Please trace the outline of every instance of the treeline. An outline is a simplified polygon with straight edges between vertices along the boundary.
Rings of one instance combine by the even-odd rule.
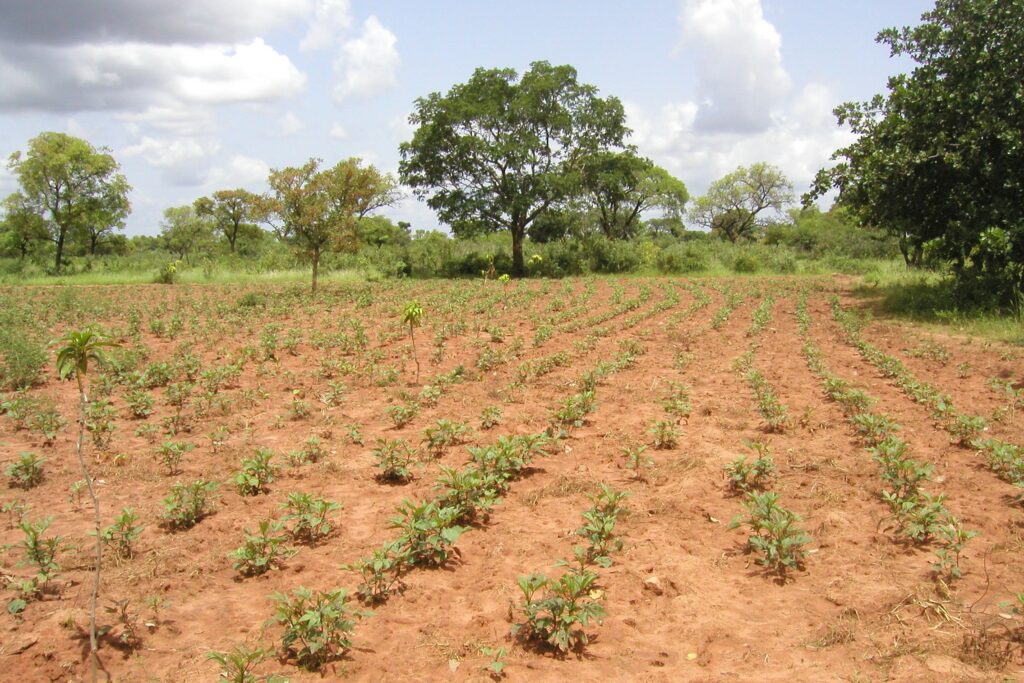
[[[791,209],[788,222],[767,223],[756,235],[734,242],[713,233],[687,229],[679,219],[656,218],[638,223],[629,239],[608,238],[597,224],[588,226],[586,217],[577,217],[574,233],[525,241],[526,274],[536,277],[560,277],[592,273],[646,273],[687,274],[707,272],[782,273],[837,271],[857,274],[873,268],[873,260],[899,258],[897,241],[882,231],[864,231],[847,218],[840,208],[825,213],[815,209]],[[165,270],[173,263],[178,274],[191,269],[211,278],[222,273],[247,273],[255,275],[308,267],[308,262],[288,241],[254,223],[243,222],[229,235],[189,206],[171,209],[159,235],[126,237],[117,233],[101,241],[93,254],[83,243],[72,242],[63,270],[67,274],[90,272],[139,273],[174,280]],[[497,234],[458,238],[436,231],[414,230],[410,223],[394,222],[383,216],[368,216],[358,222],[356,246],[352,250],[324,254],[321,267],[328,270],[355,270],[371,277],[494,277],[511,272],[512,262],[506,238]],[[53,245],[40,241],[25,255],[7,253],[8,258],[0,261],[0,272],[10,277],[34,277],[51,272]]]

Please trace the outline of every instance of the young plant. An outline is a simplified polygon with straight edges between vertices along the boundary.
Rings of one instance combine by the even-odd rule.
[[[158,453],[160,461],[169,477],[180,473],[180,464],[185,454],[194,449],[194,445],[189,443],[170,441],[166,441],[160,448]]]
[[[133,544],[143,530],[143,526],[137,524],[138,518],[132,508],[123,508],[120,514],[114,518],[113,524],[104,528],[101,533],[103,543],[109,547],[121,558],[132,558],[134,553]]]
[[[331,513],[342,509],[342,505],[308,493],[291,493],[281,507],[286,513],[281,520],[290,524],[288,531],[293,540],[297,542],[312,545],[327,537],[332,531],[331,521],[329,517]]]
[[[170,530],[182,530],[191,528],[204,518],[213,512],[216,501],[216,495],[217,483],[203,480],[198,480],[189,484],[178,482],[173,485],[169,496],[162,501],[164,508],[163,522]]]
[[[234,560],[233,568],[244,576],[254,576],[261,575],[281,565],[293,552],[286,544],[289,535],[283,533],[284,525],[280,522],[269,520],[263,520],[258,523],[258,528],[255,533],[245,530],[245,539],[243,545],[233,551],[230,556]]]
[[[351,636],[357,619],[370,614],[352,609],[349,604],[346,590],[316,591],[300,586],[289,595],[278,593],[273,594],[275,615],[270,621],[284,627],[281,650],[286,656],[293,657],[301,668],[317,672],[325,664],[343,657],[351,646]]]
[[[653,467],[654,463],[652,459],[644,455],[647,448],[644,444],[631,447],[624,447],[622,450],[626,460],[625,467],[632,472],[635,479],[641,482],[644,478],[644,471]]]
[[[484,430],[488,430],[498,425],[500,422],[502,414],[501,408],[497,406],[487,406],[481,411],[480,420],[480,428]]]
[[[44,459],[30,452],[20,454],[19,459],[5,468],[4,473],[8,478],[10,487],[26,489],[31,489],[43,482],[44,476],[43,467]]]
[[[741,521],[748,526],[753,533],[748,539],[749,550],[762,554],[757,563],[784,578],[787,570],[801,568],[807,553],[802,547],[812,540],[797,524],[802,520],[799,516],[778,504],[778,494],[771,492],[749,492],[744,503],[748,516]],[[731,528],[738,527],[741,522],[739,518],[731,523]]]
[[[463,523],[471,523],[487,516],[489,512],[500,500],[499,493],[502,487],[500,480],[493,474],[485,474],[472,464],[460,470],[441,465],[441,474],[438,479],[438,487],[442,490],[436,501],[443,507],[455,507],[461,511],[456,521]]]
[[[961,415],[957,415],[955,419],[948,427],[950,433],[958,444],[965,447],[975,447],[979,440],[981,433],[988,427],[985,420],[982,416]]]
[[[378,481],[393,483],[406,483],[413,477],[410,467],[413,461],[415,452],[404,439],[389,440],[381,438],[377,440],[377,447],[372,450],[379,470],[377,477]]]
[[[678,443],[680,432],[675,422],[668,420],[657,420],[648,432],[652,435],[652,444],[655,449],[664,450],[674,449]]]
[[[739,456],[732,462],[725,466],[725,470],[730,490],[737,493],[746,493],[753,490],[763,490],[776,470],[770,451],[770,447],[767,443],[759,441],[746,442],[746,445],[757,453],[757,457],[748,464],[746,456]]]
[[[216,662],[220,667],[218,680],[227,683],[287,683],[288,679],[276,674],[264,675],[258,675],[253,671],[257,666],[269,658],[273,653],[273,648],[251,648],[246,645],[238,645],[227,652],[211,651],[206,654],[207,659]]]
[[[440,457],[448,447],[462,443],[468,430],[467,425],[445,419],[438,419],[434,426],[425,428],[423,442],[435,457]]]
[[[241,470],[234,476],[234,483],[241,496],[255,496],[269,491],[269,484],[274,481],[277,468],[271,461],[274,456],[273,451],[263,448],[257,448],[256,453],[250,458],[242,459]]]
[[[964,529],[958,518],[949,515],[943,524],[939,525],[937,534],[941,543],[941,547],[935,551],[936,560],[932,565],[935,577],[943,581],[948,585],[962,577],[962,571],[960,567],[960,557],[968,541],[977,536],[978,532]]]
[[[605,614],[603,608],[593,597],[597,574],[589,570],[567,572],[555,580],[538,573],[519,577],[518,584],[523,598],[518,608],[523,617],[523,621],[512,626],[512,637],[524,642],[536,642],[556,649],[561,655],[583,647],[590,641],[584,630],[592,620],[597,620]]]
[[[421,325],[424,314],[423,308],[418,301],[412,301],[407,304],[403,311],[402,322],[407,327],[412,346],[412,353],[416,366],[416,382],[419,383],[420,365],[416,349],[414,329]]]
[[[410,563],[400,541],[393,541],[375,549],[369,558],[361,558],[354,563],[342,566],[341,568],[357,573],[362,580],[356,591],[363,602],[369,604],[378,604],[384,602],[391,592],[401,587],[401,577],[404,570]]]
[[[18,526],[24,535],[21,545],[25,553],[26,564],[35,567],[36,573],[28,584],[29,590],[22,590],[23,593],[36,594],[44,588],[60,569],[57,559],[58,552],[64,547],[64,538],[60,536],[45,537],[45,534],[53,518],[47,518],[35,523],[25,520],[21,521]]]
[[[135,388],[126,392],[125,397],[125,401],[128,407],[130,417],[134,419],[144,419],[153,413],[154,400],[151,394],[142,388]]]
[[[456,524],[463,511],[453,506],[442,506],[433,501],[416,503],[406,498],[398,508],[398,515],[390,519],[390,526],[400,530],[402,534],[398,541],[401,554],[411,566],[421,565],[435,567],[444,566],[450,557],[460,553],[454,545],[466,528]]]
[[[396,429],[400,429],[412,421],[418,413],[419,407],[413,403],[402,405],[394,405],[389,407],[386,411],[393,424]]]

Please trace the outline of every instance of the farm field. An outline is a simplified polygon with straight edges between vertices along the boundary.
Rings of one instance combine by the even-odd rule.
[[[416,281],[328,284],[313,298],[304,285],[19,287],[0,289],[0,302],[28,335],[46,340],[95,324],[117,341],[106,366],[90,366],[86,458],[96,479],[104,526],[131,507],[142,532],[112,537],[105,547],[99,610],[101,666],[114,681],[213,681],[222,668],[207,655],[241,645],[274,649],[252,671],[305,682],[333,675],[354,680],[837,680],[1012,680],[1024,675],[1023,591],[1024,477],[1024,355],[1019,348],[869,318],[846,281],[823,278],[629,278],[513,281]],[[92,508],[76,460],[78,394],[74,382],[60,382],[51,358],[41,384],[2,396],[0,466],[8,468],[29,452],[43,459],[41,482],[1,488],[0,563],[8,609],[0,617],[0,662],[8,681],[75,681],[88,676],[88,607],[93,568]],[[346,589],[354,626],[319,673],[276,619],[282,598],[301,586],[316,592]],[[562,574],[588,579],[574,601],[600,605],[604,613],[570,634],[568,653],[529,637],[519,578],[546,573],[551,592]],[[46,581],[26,558],[26,532],[48,518],[39,538],[62,538]],[[168,498],[177,483],[207,482],[208,502],[192,519]],[[334,502],[325,527],[300,528],[295,493]],[[266,519],[265,539],[278,558],[237,552]],[[351,569],[375,553],[397,572]],[[493,474],[487,484],[465,487],[466,475]],[[423,309],[415,327],[405,314],[413,300]],[[759,511],[766,512],[755,543],[748,543]]]

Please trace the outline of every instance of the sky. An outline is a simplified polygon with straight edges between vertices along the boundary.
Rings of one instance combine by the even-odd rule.
[[[0,0],[0,154],[5,158],[42,131],[59,131],[81,137],[112,152],[133,188],[126,234],[158,234],[163,210],[218,190],[240,187],[263,193],[269,169],[300,165],[313,156],[330,164],[355,155],[397,176],[399,144],[413,135],[407,120],[417,98],[465,81],[477,67],[526,69],[537,59],[576,67],[580,80],[622,100],[637,150],[685,182],[693,197],[704,192],[711,182],[740,166],[764,160],[781,167],[801,194],[835,149],[851,141],[850,133],[837,126],[831,109],[847,100],[865,100],[884,89],[888,76],[913,68],[873,40],[883,27],[913,25],[933,3],[923,0],[653,0],[626,3],[619,0],[376,0]],[[429,208],[406,192],[406,199],[380,213],[420,229],[444,229]],[[0,164],[0,198],[17,189],[16,178]]]

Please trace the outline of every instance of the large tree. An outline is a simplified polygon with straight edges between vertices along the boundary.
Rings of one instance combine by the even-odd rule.
[[[363,168],[361,160],[354,158],[342,161],[330,168],[320,170],[321,159],[312,158],[301,167],[289,167],[271,171],[269,178],[271,193],[262,200],[261,218],[271,225],[281,238],[296,246],[312,265],[312,292],[316,292],[320,260],[324,252],[331,250],[349,250],[355,247],[358,239],[357,222],[374,210],[393,204],[399,197],[396,183],[390,175],[382,173],[371,165]]]
[[[689,196],[684,183],[650,161],[628,150],[623,152],[601,152],[586,160],[581,173],[581,183],[584,203],[594,210],[600,227],[605,236],[611,239],[627,239],[635,236],[639,231],[641,214],[649,209],[661,209],[665,214],[677,216],[681,215]]]
[[[512,238],[513,271],[517,276],[524,275],[523,242],[534,220],[576,192],[583,160],[598,152],[622,147],[627,130],[623,108],[617,97],[599,98],[595,87],[577,82],[577,72],[572,66],[554,66],[542,61],[533,63],[520,79],[514,69],[477,69],[466,83],[456,85],[443,95],[436,92],[417,100],[409,122],[417,127],[412,140],[401,145],[400,177],[460,236],[482,231],[509,230]]]
[[[780,169],[766,162],[759,162],[748,167],[740,167],[710,185],[706,194],[695,199],[689,214],[692,221],[731,242],[754,238],[762,224],[767,211],[781,212],[784,207],[793,201],[793,186]]]
[[[231,254],[235,253],[237,240],[245,233],[246,227],[253,224],[258,218],[259,196],[240,188],[239,189],[216,191],[209,197],[202,197],[196,200],[194,204],[197,214],[212,217],[215,231],[219,232],[228,241]]]
[[[1022,0],[938,0],[933,10],[924,14],[920,26],[883,30],[875,40],[888,46],[893,56],[909,56],[917,65],[910,73],[889,78],[887,95],[877,95],[868,102],[846,102],[834,111],[840,123],[849,125],[859,138],[833,155],[839,164],[819,172],[807,202],[836,187],[839,201],[863,224],[881,226],[898,236],[908,264],[916,263],[928,242],[936,255],[950,260],[959,276],[995,268],[993,275],[1005,276],[1003,296],[1021,288],[1024,277],[1024,16]]]
[[[89,248],[94,250],[99,237],[122,225],[131,208],[127,196],[131,189],[113,157],[104,149],[96,149],[87,141],[63,133],[45,132],[30,140],[26,154],[18,152],[11,155],[8,166],[18,178],[24,197],[46,219],[50,238],[56,246],[55,272],[61,269],[65,246],[69,238],[80,234],[88,236]]]

